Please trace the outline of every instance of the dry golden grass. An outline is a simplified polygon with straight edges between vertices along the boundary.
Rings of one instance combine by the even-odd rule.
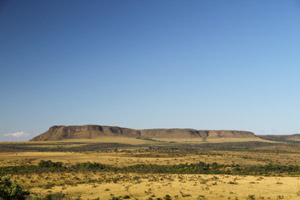
[[[257,137],[249,138],[227,138],[223,137],[225,138],[211,138],[203,140],[202,138],[164,138],[160,138],[156,140],[167,142],[185,143],[194,143],[196,144],[201,143],[199,144],[206,143],[216,143],[233,142],[247,142],[254,141],[261,142],[274,143],[278,143],[278,142],[267,140],[262,139]]]
[[[44,195],[61,191],[69,196],[74,198],[80,196],[84,199],[90,199],[98,197],[101,199],[109,199],[112,195],[117,196],[123,196],[128,195],[133,199],[146,199],[152,196],[159,197],[163,197],[168,194],[174,199],[247,199],[250,195],[254,195],[256,199],[262,198],[267,199],[276,199],[281,198],[293,200],[300,198],[300,177],[269,177],[247,176],[213,175],[194,175],[142,174],[124,174],[102,173],[98,172],[96,173],[74,174],[68,173],[63,174],[59,173],[48,173],[40,175],[14,176],[13,178],[20,182],[25,186],[30,186],[31,191],[38,194]]]
[[[188,200],[199,199],[246,199],[254,196],[257,199],[300,199],[300,177],[269,177],[247,176],[212,175],[199,175],[135,174],[131,173],[125,174],[120,173],[116,174],[107,172],[95,172],[77,173],[50,173],[36,174],[14,175],[13,178],[26,187],[32,192],[44,196],[49,193],[62,192],[68,196],[74,198],[80,196],[84,199],[92,199],[98,197],[102,199],[109,199],[112,195],[117,196],[129,195],[133,199],[147,199],[152,196],[154,200],[158,197],[162,198],[168,194],[174,199],[184,199]],[[119,148],[118,151],[113,150],[74,152],[0,152],[0,166],[10,166],[32,164],[36,164],[41,160],[52,160],[54,163],[60,161],[67,165],[71,165],[84,162],[95,162],[119,167],[140,164],[150,164],[167,165],[204,162],[209,163],[216,162],[220,164],[263,165],[271,163],[282,165],[300,165],[300,149],[292,145],[277,145],[275,146],[255,147],[248,151],[211,150],[191,151],[187,151],[175,150],[173,151],[153,149],[144,148],[140,146],[132,148]],[[130,138],[110,138],[106,137],[95,140],[69,140],[54,142],[50,141],[44,142],[21,142],[16,144],[25,144],[26,146],[43,148],[56,147],[72,147],[99,142],[100,143],[118,143],[138,145],[145,144],[153,144],[164,145],[169,142],[195,144],[204,142],[201,140],[168,140],[152,141]],[[244,142],[245,138],[225,138],[205,141],[205,143],[238,142]],[[265,141],[254,137],[252,141]]]
[[[220,151],[214,150],[202,152],[202,154],[189,153],[176,155],[169,155],[168,153],[152,152],[141,152],[139,150],[132,150],[125,152],[112,152],[114,151],[106,152],[0,152],[0,166],[5,166],[31,164],[36,164],[41,160],[51,160],[55,162],[62,162],[66,164],[75,164],[81,162],[94,162],[116,166],[125,166],[139,164],[150,164],[167,165],[203,162],[208,163],[216,162],[220,164],[229,164],[252,165],[275,163],[282,165],[300,165],[300,156],[297,150],[285,153],[267,152],[262,153],[243,151]],[[267,149],[282,148],[284,147],[272,147],[272,146]],[[289,149],[288,146],[281,150]]]

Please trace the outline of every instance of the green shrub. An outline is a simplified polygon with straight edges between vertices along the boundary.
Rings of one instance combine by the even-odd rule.
[[[57,193],[49,194],[45,197],[45,200],[63,200],[65,198],[65,194],[64,194],[60,192]]]
[[[171,200],[172,199],[170,195],[166,195],[164,198],[164,200]]]
[[[23,189],[16,181],[11,181],[11,177],[9,175],[5,175],[7,176],[0,177],[0,199],[3,200],[25,200],[29,194],[29,192],[28,191]]]

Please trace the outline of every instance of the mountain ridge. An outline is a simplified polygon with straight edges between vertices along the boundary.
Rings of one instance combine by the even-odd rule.
[[[166,129],[134,129],[122,127],[114,126],[89,125],[75,126],[62,126],[54,126],[50,127],[47,131],[31,139],[30,141],[52,141],[68,139],[91,139],[101,137],[120,137],[143,138],[204,138],[202,139],[211,138],[251,138],[256,137],[254,133],[249,131],[229,130],[200,130],[187,128],[183,129],[176,128]]]

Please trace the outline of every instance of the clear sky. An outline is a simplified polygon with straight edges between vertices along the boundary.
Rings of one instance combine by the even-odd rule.
[[[103,1],[67,0],[28,0],[24,1],[0,0],[0,140],[26,140],[45,131],[52,125],[81,125],[88,124],[111,125],[133,128],[178,128],[252,130],[257,134],[290,134],[300,132],[300,0],[180,0],[107,0]]]

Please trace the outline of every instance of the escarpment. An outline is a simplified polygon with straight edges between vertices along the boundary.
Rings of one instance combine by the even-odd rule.
[[[204,138],[202,139],[209,138],[251,138],[256,137],[254,133],[246,131],[226,130],[206,130],[184,129],[142,129],[140,130],[120,127],[112,126],[86,125],[81,126],[53,126],[49,128],[49,130],[31,139],[31,141],[50,141],[70,139],[89,139],[101,137],[119,137],[142,138]]]

